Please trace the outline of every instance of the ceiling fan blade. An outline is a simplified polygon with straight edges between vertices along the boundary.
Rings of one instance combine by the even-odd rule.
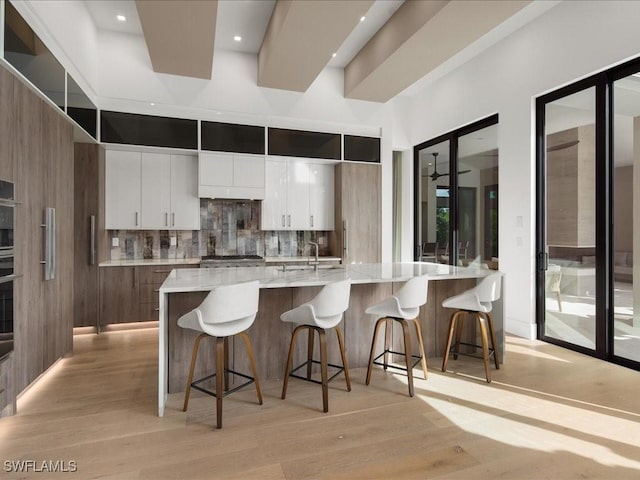
[[[471,172],[471,170],[462,170],[464,171],[459,171],[458,174],[462,174]]]
[[[562,150],[577,145],[579,142],[579,140],[573,140],[575,141],[571,141],[552,146],[547,148],[547,152],[552,152]]]
[[[432,181],[436,181],[438,178],[449,175],[449,173],[441,173],[435,172],[430,176],[432,180]]]

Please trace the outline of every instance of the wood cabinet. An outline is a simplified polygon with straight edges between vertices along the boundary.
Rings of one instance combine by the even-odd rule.
[[[124,323],[154,321],[158,321],[159,293],[159,288],[172,270],[178,268],[197,268],[193,265],[175,264],[177,265],[160,265],[125,267],[117,266],[100,268],[100,325],[105,325],[117,323]]]
[[[139,321],[138,302],[138,292],[135,267],[105,267],[100,269],[100,325],[119,323],[127,323]]]
[[[261,200],[265,198],[265,159],[263,155],[254,155],[214,152],[201,152],[199,156],[199,181],[198,192],[200,197],[209,198],[220,198]]]
[[[335,214],[336,228],[334,232],[330,234],[330,243],[333,254],[342,257],[342,263],[346,264],[355,263],[376,263],[381,261],[381,166],[377,164],[342,163],[335,167],[335,187],[336,193]]]
[[[0,417],[13,414],[15,410],[15,397],[12,386],[13,374],[13,359],[10,354],[8,357],[0,361]]]
[[[110,150],[106,151],[105,173],[105,229],[165,229],[196,230],[200,228],[199,200],[197,193],[197,160],[196,156]]]
[[[266,184],[265,199],[262,205],[262,216],[261,229],[266,230],[332,230],[334,226],[334,166],[330,164],[319,164],[287,159],[270,159],[266,161],[265,172]]]

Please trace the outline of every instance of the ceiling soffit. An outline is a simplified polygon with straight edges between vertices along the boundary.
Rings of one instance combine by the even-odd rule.
[[[373,4],[373,0],[345,0],[341,1],[309,0],[302,1],[278,0],[273,11],[258,57],[258,86],[305,92],[355,27]]]
[[[406,1],[345,68],[344,83],[344,93],[346,98],[358,99],[379,102],[386,102],[490,31],[529,4],[531,0],[493,0],[487,1],[463,0],[443,1]]]
[[[217,10],[217,0],[136,0],[136,5],[154,72],[207,79],[211,79]]]

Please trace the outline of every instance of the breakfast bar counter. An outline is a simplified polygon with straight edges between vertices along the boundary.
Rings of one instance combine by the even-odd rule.
[[[442,356],[451,312],[441,306],[443,299],[473,287],[478,280],[492,272],[487,270],[430,263],[413,262],[409,263],[387,263],[319,266],[317,270],[305,265],[286,268],[278,267],[244,267],[217,269],[177,269],[172,271],[161,287],[159,293],[159,369],[158,402],[159,415],[163,417],[168,393],[182,392],[185,388],[192,346],[197,333],[177,327],[177,319],[200,304],[210,290],[220,285],[258,280],[261,288],[258,313],[252,326],[247,332],[253,344],[260,379],[281,379],[284,372],[288,346],[293,328],[292,324],[280,322],[280,314],[310,300],[327,283],[350,278],[352,283],[350,303],[342,324],[349,368],[359,368],[367,365],[375,320],[364,313],[367,307],[388,297],[410,278],[428,274],[429,280],[427,303],[419,310],[427,357]],[[213,342],[203,342],[200,348],[196,378],[212,371],[214,366]],[[248,361],[241,341],[230,342],[230,365],[234,370],[249,371]],[[496,349],[501,360],[504,342],[502,307],[499,301],[494,304],[493,317],[497,340]],[[330,363],[339,362],[339,351],[330,347],[329,358]],[[297,349],[295,363],[301,361],[306,354],[306,350]],[[393,344],[400,346],[401,336],[399,331],[394,333]],[[441,368],[433,364],[428,368]]]

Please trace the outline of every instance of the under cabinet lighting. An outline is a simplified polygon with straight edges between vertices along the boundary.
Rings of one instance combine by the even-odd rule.
[[[121,22],[125,22],[126,21],[126,17],[123,15],[120,14],[116,16],[117,20]]]
[[[242,40],[242,37],[238,35],[234,36],[234,41],[239,42],[243,41]]]

